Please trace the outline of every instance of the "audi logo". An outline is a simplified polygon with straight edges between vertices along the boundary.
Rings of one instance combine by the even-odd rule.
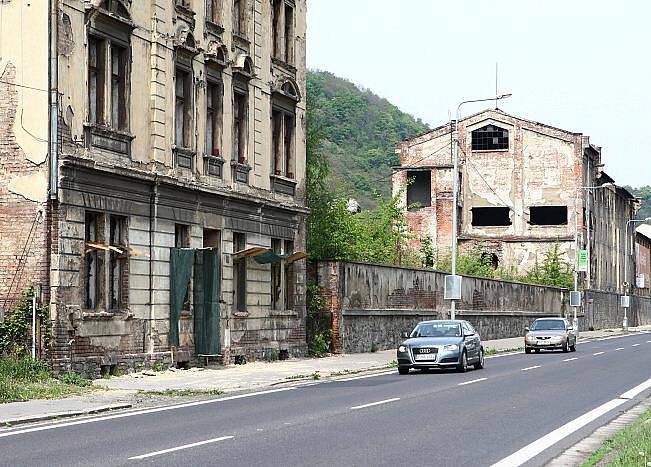
[[[421,353],[430,353],[431,351],[431,349],[427,348],[423,348],[425,349],[421,349],[420,352]]]

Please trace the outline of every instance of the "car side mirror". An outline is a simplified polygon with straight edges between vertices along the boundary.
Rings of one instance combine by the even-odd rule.
[[[528,327],[526,327],[524,328],[525,332],[529,332],[530,330],[530,328]]]
[[[410,334],[409,332],[405,331],[401,333],[401,337],[406,339],[409,338]]]
[[[571,327],[570,325],[567,329],[568,331],[572,331],[573,329],[572,325]]]
[[[475,334],[468,331],[464,331],[464,337],[468,337],[476,335]]]

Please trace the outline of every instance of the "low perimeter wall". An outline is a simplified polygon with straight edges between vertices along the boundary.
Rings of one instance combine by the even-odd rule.
[[[369,352],[374,342],[381,349],[393,348],[401,342],[400,334],[411,329],[420,320],[449,318],[450,302],[442,298],[445,273],[426,269],[416,269],[352,262],[320,261],[312,265],[310,283],[318,285],[332,319],[333,347],[335,352]],[[536,318],[543,316],[571,316],[571,308],[566,304],[568,292],[563,289],[472,277],[463,277],[462,300],[457,303],[457,317],[471,322],[484,339],[495,339],[522,335],[524,328]],[[620,326],[622,315],[617,294],[590,291],[587,295],[588,302],[587,313],[580,312],[579,329],[613,327]],[[635,297],[631,304],[629,325],[651,324],[651,300]]]

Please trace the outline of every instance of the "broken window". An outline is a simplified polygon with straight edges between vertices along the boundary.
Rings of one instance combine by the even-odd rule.
[[[285,23],[284,32],[284,61],[289,64],[293,64],[293,46],[294,24],[294,9],[289,5],[285,5],[285,10],[284,19]]]
[[[102,240],[101,229],[100,214],[92,212],[86,212],[85,217],[85,243],[84,247],[85,251],[85,303],[87,309],[93,309],[97,308],[100,298],[101,283],[100,278],[102,273],[101,258],[102,250],[99,250],[89,244],[99,244]]]
[[[175,144],[180,147],[188,149],[191,145],[191,135],[192,113],[191,106],[192,102],[191,95],[191,75],[188,69],[177,68],[175,78]]]
[[[567,206],[531,206],[530,209],[529,223],[532,225],[567,225],[568,221],[568,217]]]
[[[221,156],[222,120],[222,87],[220,83],[214,82],[208,82],[206,92],[207,101],[206,114],[206,150],[208,155],[217,156]]]
[[[112,127],[116,129],[123,130],[127,129],[126,92],[126,84],[127,62],[128,53],[126,48],[117,46],[112,44],[111,49],[111,119]]]
[[[485,252],[481,254],[481,259],[484,264],[489,264],[491,265],[493,269],[497,270],[499,266],[499,259],[498,257],[495,253]]]
[[[234,302],[234,309],[238,311],[246,311],[246,307],[247,283],[246,279],[247,275],[246,266],[246,257],[242,257],[233,260]],[[233,235],[233,249],[234,253],[240,252],[246,249],[246,237],[244,233],[234,232]]]
[[[284,294],[284,310],[292,310],[294,307],[294,285],[296,280],[294,270],[294,262],[285,263],[284,270],[285,275],[284,280],[285,287]],[[284,254],[294,254],[294,242],[290,240],[285,240],[284,245]]]
[[[272,131],[273,173],[293,179],[295,170],[295,145],[294,141],[295,123],[295,110],[291,102],[290,107],[286,106],[283,108],[277,107],[273,107],[272,114]]]
[[[487,226],[511,226],[510,211],[509,207],[477,207],[472,209],[472,226],[480,227]]]
[[[214,229],[203,229],[203,248],[219,248],[221,240],[221,231]]]
[[[503,150],[509,148],[509,131],[493,125],[487,125],[471,132],[472,140],[472,150]]]
[[[280,261],[275,261],[271,263],[271,310],[277,310],[281,309],[282,287],[282,266]],[[273,238],[271,240],[271,248],[274,253],[278,255],[282,255],[282,240]]]
[[[407,205],[410,210],[431,206],[431,170],[420,170],[418,171],[408,171],[407,174],[408,183],[407,190]]]
[[[221,0],[206,0],[206,19],[216,24],[221,24]]]
[[[247,157],[247,151],[248,127],[247,122],[248,98],[248,94],[243,92],[239,89],[234,90],[233,129],[233,146],[234,158],[240,163],[246,163]]]
[[[109,251],[109,282],[108,280],[109,291],[108,295],[110,309],[115,310],[121,309],[126,305],[125,292],[128,288],[127,259],[127,249],[126,244],[127,226],[126,217],[111,215],[109,218],[109,242],[112,248]]]
[[[103,123],[105,84],[105,49],[106,41],[90,36],[88,46],[88,91],[89,113],[89,123],[99,124]]]
[[[233,5],[233,32],[238,35],[246,35],[245,20],[245,16],[246,0],[234,0]]]

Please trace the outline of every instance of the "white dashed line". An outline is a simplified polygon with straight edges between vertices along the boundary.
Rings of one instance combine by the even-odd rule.
[[[393,398],[385,400],[384,400],[367,404],[351,407],[351,410],[355,410],[369,407],[388,403],[400,400],[400,398]]]
[[[651,343],[651,340],[648,340],[647,343]]]
[[[533,366],[521,369],[521,371],[526,371],[539,368],[542,366],[539,365],[535,365],[537,366]]]
[[[163,450],[141,455],[128,458],[130,460],[139,460],[159,455],[177,451],[199,446],[213,443],[234,438],[234,436],[224,436],[217,438],[211,439],[195,443],[184,445],[173,448]]]
[[[637,344],[633,344],[632,347],[635,347],[640,345],[638,342]]]
[[[574,358],[570,358],[563,360],[563,362],[567,362],[576,360],[579,358],[577,357],[572,357]]]
[[[602,352],[593,353],[593,356],[596,356],[604,354],[605,352],[602,351]]]
[[[625,349],[624,347],[620,347],[615,349],[617,351],[625,350]]]
[[[486,378],[480,378],[474,380],[468,381],[461,383],[458,384],[458,386],[461,386],[483,381],[488,379]]]

